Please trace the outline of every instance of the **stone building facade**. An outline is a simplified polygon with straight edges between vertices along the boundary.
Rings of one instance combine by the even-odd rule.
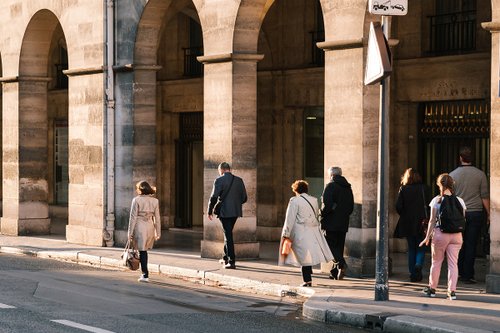
[[[69,242],[101,246],[123,245],[135,181],[145,179],[157,185],[164,230],[173,227],[203,229],[202,257],[219,257],[223,236],[218,224],[206,219],[206,205],[219,162],[227,161],[245,182],[250,197],[235,231],[236,249],[239,257],[258,257],[260,241],[278,241],[293,180],[308,179],[312,194],[320,197],[328,166],[339,165],[353,186],[356,204],[346,245],[351,275],[372,275],[375,267],[376,207],[379,87],[363,85],[369,23],[381,18],[367,13],[367,0],[87,0],[5,0],[0,3],[0,74],[2,85],[2,214],[0,232],[11,235],[62,233]],[[401,173],[409,166],[420,167],[429,186],[437,174],[452,169],[459,144],[473,144],[481,168],[487,171],[491,186],[491,233],[489,291],[500,292],[500,214],[496,194],[500,173],[495,159],[500,156],[497,128],[499,55],[500,8],[496,0],[411,1],[408,16],[392,18],[394,67],[391,81],[390,142],[390,198],[396,198]],[[391,239],[391,250],[404,252],[404,244]],[[398,218],[390,206],[389,226],[392,231]]]

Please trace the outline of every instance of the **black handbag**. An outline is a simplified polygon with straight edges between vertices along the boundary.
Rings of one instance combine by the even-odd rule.
[[[419,233],[422,238],[425,238],[428,230],[429,221],[429,217],[427,211],[426,201],[425,197],[424,188],[422,185],[422,195],[424,203],[424,213],[425,217],[420,221],[420,228]]]
[[[225,192],[223,198],[219,198],[219,199],[214,206],[213,210],[214,214],[218,217],[220,215],[222,203],[224,199],[225,199],[231,188],[232,184],[234,180],[234,176],[233,174],[232,179],[230,185],[226,193]]]

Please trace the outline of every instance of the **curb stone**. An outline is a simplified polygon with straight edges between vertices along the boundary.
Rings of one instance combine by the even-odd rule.
[[[495,333],[493,331],[467,327],[431,320],[424,318],[401,315],[387,318],[384,324],[384,332],[396,333],[400,332],[411,333],[471,333],[472,331],[475,333]]]
[[[356,312],[345,310],[331,302],[328,303],[328,310],[325,306],[329,296],[323,296],[319,295],[310,298],[303,304],[303,315],[307,318],[331,324],[340,324],[362,328],[367,328],[367,316],[371,315],[375,315],[376,311]]]
[[[374,329],[380,331],[392,333],[472,333],[495,333],[495,331],[487,330],[483,330],[451,324],[425,318],[416,317],[405,315],[400,315],[388,316],[384,319],[378,312],[372,311],[362,311],[356,312],[342,309],[340,306],[336,306],[329,302],[327,310],[323,304],[327,301],[328,296],[315,296],[308,299],[303,306],[303,315],[309,319],[327,323],[328,324],[340,324],[353,327]],[[372,320],[377,318],[380,320]]]

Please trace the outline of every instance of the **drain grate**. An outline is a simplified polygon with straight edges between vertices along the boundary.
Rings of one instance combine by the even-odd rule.
[[[281,297],[285,297],[287,296],[292,297],[296,297],[298,296],[297,292],[289,290],[282,290],[281,293]]]
[[[366,323],[365,328],[383,331],[383,329],[384,323],[387,318],[396,315],[392,313],[380,313],[378,314],[368,314],[365,316],[366,320]]]

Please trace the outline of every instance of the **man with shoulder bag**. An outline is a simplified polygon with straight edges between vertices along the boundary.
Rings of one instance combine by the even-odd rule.
[[[226,269],[236,269],[236,264],[233,236],[233,229],[236,222],[237,218],[242,216],[242,206],[247,200],[247,195],[244,183],[242,179],[232,174],[230,166],[227,162],[223,162],[218,167],[219,177],[215,179],[208,205],[208,216],[209,220],[213,220],[214,213],[218,217],[222,224],[224,236],[224,255],[221,261]]]

